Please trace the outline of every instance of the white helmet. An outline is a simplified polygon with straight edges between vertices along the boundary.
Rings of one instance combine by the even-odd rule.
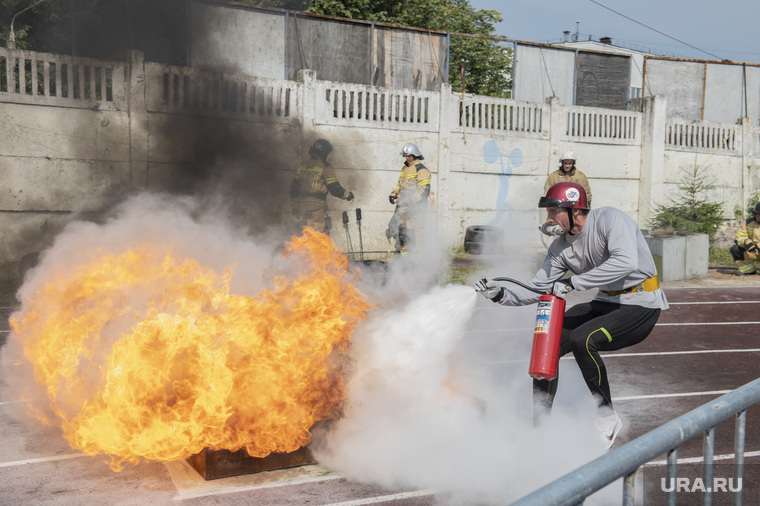
[[[413,143],[410,142],[405,144],[400,155],[405,156],[412,155],[420,159],[423,159],[423,157],[417,146]]]
[[[575,162],[576,158],[573,152],[571,151],[566,151],[562,156],[560,159],[560,163],[561,162],[568,160]]]

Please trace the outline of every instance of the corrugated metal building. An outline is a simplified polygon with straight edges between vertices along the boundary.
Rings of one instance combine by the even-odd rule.
[[[276,9],[255,7],[232,3],[191,0],[189,11],[189,65],[232,73],[241,73],[258,77],[281,78],[296,80],[299,71],[305,69],[315,70],[320,79],[340,82],[432,91],[437,90],[439,84],[448,81],[448,37],[447,33]]]

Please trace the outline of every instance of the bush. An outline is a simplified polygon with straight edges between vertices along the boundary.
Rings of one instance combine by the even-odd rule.
[[[678,188],[679,192],[675,198],[670,198],[670,205],[656,204],[650,219],[650,225],[651,229],[672,227],[677,231],[695,232],[708,234],[711,246],[715,239],[715,234],[724,221],[723,214],[723,202],[710,202],[704,195],[707,190],[713,186],[706,180],[703,173],[706,169],[700,169],[695,166],[691,171],[684,170],[684,175],[679,182]]]
[[[744,208],[738,204],[734,208],[734,215],[737,220],[744,220],[747,216],[748,212],[751,217],[753,214],[751,210],[753,209],[756,203],[760,202],[760,191],[754,191],[750,196],[746,206]]]

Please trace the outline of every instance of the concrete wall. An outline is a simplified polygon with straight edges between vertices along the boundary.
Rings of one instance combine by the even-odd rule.
[[[242,233],[261,234],[289,222],[289,184],[294,168],[316,138],[328,138],[336,148],[330,158],[343,185],[357,194],[352,203],[329,198],[334,240],[345,249],[347,240],[341,219],[341,211],[349,211],[351,240],[358,246],[354,209],[363,209],[362,241],[366,251],[385,252],[391,248],[383,233],[394,210],[386,198],[397,179],[403,160],[399,152],[406,141],[418,144],[433,175],[430,219],[439,241],[449,249],[461,245],[468,225],[492,225],[505,228],[509,247],[539,251],[543,246],[536,228],[543,219],[536,207],[546,176],[558,166],[559,153],[572,148],[592,187],[594,207],[611,205],[622,209],[645,227],[652,204],[666,202],[685,170],[698,163],[716,182],[709,196],[724,201],[727,219],[758,185],[758,128],[742,125],[687,121],[666,117],[667,100],[659,96],[636,100],[627,111],[561,105],[558,98],[534,102],[456,94],[443,84],[439,92],[377,87],[319,80],[314,72],[303,72],[298,82],[143,62],[141,55],[133,52],[126,63],[76,60],[55,55],[0,49],[0,63],[27,62],[16,68],[42,69],[39,73],[9,72],[0,87],[0,115],[7,132],[0,142],[0,165],[6,190],[0,194],[0,225],[4,238],[0,262],[9,264],[43,248],[71,216],[98,217],[126,195],[141,190],[195,195],[207,207],[220,208],[237,220]],[[61,82],[54,69],[78,70]],[[76,82],[74,95],[60,96]],[[15,86],[28,81],[34,86]]]

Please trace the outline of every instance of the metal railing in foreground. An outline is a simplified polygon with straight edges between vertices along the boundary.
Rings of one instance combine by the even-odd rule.
[[[734,482],[743,478],[746,426],[746,411],[748,407],[760,401],[760,378],[739,388],[677,418],[569,473],[513,503],[513,506],[534,506],[541,505],[554,506],[582,504],[587,497],[619,478],[624,478],[622,504],[626,506],[633,506],[633,478],[638,468],[658,456],[667,453],[667,475],[669,483],[675,482],[677,474],[677,451],[680,444],[704,432],[704,460],[703,483],[713,483],[714,428],[720,422],[736,414],[735,435]],[[667,505],[676,506],[677,487],[667,492]],[[734,493],[734,504],[742,504],[742,492],[740,486]],[[711,504],[712,491],[708,488],[703,494],[703,504]]]

